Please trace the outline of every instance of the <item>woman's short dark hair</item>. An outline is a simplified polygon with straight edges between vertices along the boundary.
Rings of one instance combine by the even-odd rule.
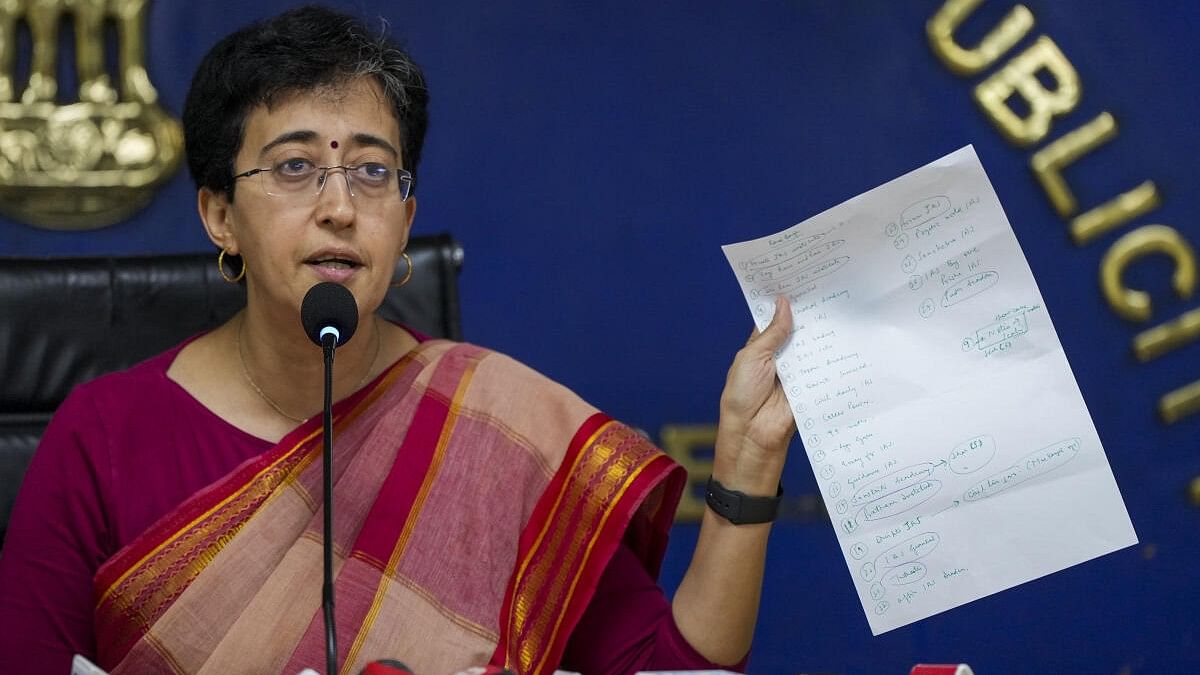
[[[290,95],[336,86],[360,77],[373,77],[386,95],[401,132],[403,166],[414,174],[414,183],[428,121],[428,92],[424,75],[408,54],[382,31],[374,35],[360,20],[323,7],[307,5],[240,29],[217,43],[203,59],[192,81],[185,104],[183,118],[188,166],[196,186],[233,196],[233,161],[241,147],[247,115],[258,105],[270,105]]]

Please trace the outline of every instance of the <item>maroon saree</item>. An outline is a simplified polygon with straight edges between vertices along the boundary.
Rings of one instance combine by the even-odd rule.
[[[335,555],[339,659],[345,673],[356,673],[371,659],[400,658],[420,673],[449,673],[488,663],[528,674],[553,671],[612,554],[623,539],[656,574],[683,479],[682,470],[636,432],[604,416],[563,388],[502,355],[469,345],[434,340],[423,343],[369,385],[334,407]],[[296,429],[271,449],[190,498],[106,562],[95,576],[97,640],[100,664],[115,673],[295,672],[324,663],[324,631],[320,600],[322,564],[321,424],[319,415]]]

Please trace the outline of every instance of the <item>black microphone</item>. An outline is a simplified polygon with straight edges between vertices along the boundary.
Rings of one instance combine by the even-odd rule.
[[[313,286],[305,295],[301,309],[301,322],[308,337],[319,346],[325,346],[323,339],[325,335],[335,336],[337,346],[343,346],[353,335],[358,325],[358,311],[356,302],[351,292],[343,286],[334,282],[323,282]]]
[[[335,348],[344,344],[353,336],[358,324],[358,308],[352,293],[343,286],[332,282],[324,282],[313,286],[306,294],[301,306],[301,322],[306,333],[313,342],[322,347],[325,369],[323,430],[324,450],[323,472],[324,494],[324,519],[323,542],[324,564],[322,597],[326,634],[326,675],[334,675],[338,672],[334,601],[333,570],[333,556],[332,409],[332,380],[334,353]]]

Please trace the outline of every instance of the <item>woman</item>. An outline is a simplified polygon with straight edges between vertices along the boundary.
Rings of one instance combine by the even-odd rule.
[[[748,652],[756,615],[769,522],[738,524],[709,510],[687,575],[670,603],[653,582],[681,484],[681,469],[628,428],[611,420],[561,387],[501,355],[474,346],[427,339],[375,316],[406,243],[417,202],[412,190],[426,124],[427,94],[422,74],[405,53],[350,18],[319,8],[303,8],[235,33],[214,47],[196,73],[183,115],[190,170],[198,186],[198,210],[227,280],[246,283],[247,307],[230,321],[138,366],[77,388],[55,417],[27,474],[0,562],[3,672],[65,672],[71,653],[83,653],[113,672],[293,672],[325,662],[321,607],[321,362],[298,322],[300,301],[315,282],[336,281],[352,291],[361,313],[359,330],[339,352],[335,377],[335,553],[339,661],[350,674],[375,658],[401,658],[418,672],[435,673],[488,664],[522,673],[544,673],[561,667],[592,673],[741,664]],[[737,353],[723,395],[714,469],[718,497],[772,505],[793,426],[771,359],[791,330],[790,313],[781,299],[774,323]]]

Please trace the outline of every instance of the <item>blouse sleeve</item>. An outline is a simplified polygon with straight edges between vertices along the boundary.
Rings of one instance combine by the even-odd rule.
[[[106,438],[93,403],[77,389],[62,405],[48,427],[31,462],[16,500],[0,558],[0,672],[69,673],[73,653],[95,657],[92,575],[106,557],[108,530],[103,497],[109,484]]]
[[[645,670],[697,670],[722,669],[740,671],[744,666],[745,658],[739,664],[722,666],[708,661],[693,648],[680,633],[673,618],[670,602],[631,549],[622,543],[617,549],[599,581],[595,595],[569,639],[561,667],[566,670],[589,674],[630,674]]]

